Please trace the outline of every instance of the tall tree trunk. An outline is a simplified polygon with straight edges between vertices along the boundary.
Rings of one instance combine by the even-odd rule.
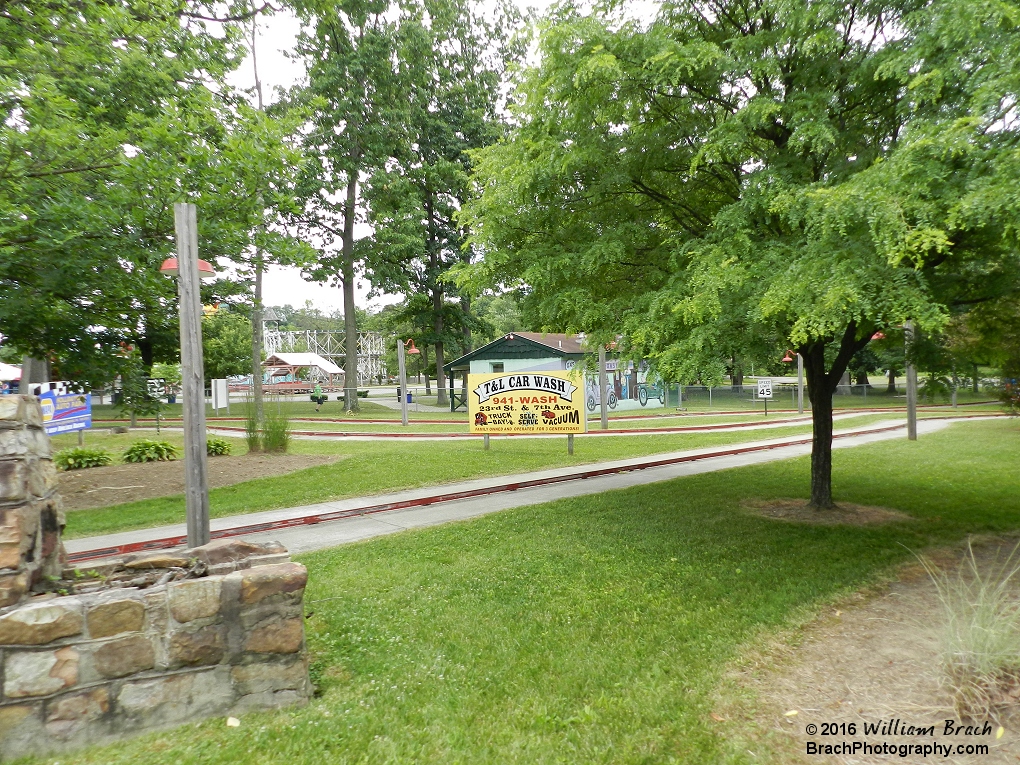
[[[421,349],[422,363],[425,372],[424,376],[425,380],[425,396],[431,396],[431,382],[427,367],[429,363],[429,352],[428,347],[423,344],[423,348]],[[419,376],[418,383],[421,384],[421,374],[419,370]]]
[[[265,263],[261,252],[256,249],[254,267],[254,288],[252,318],[252,382],[250,388],[255,421],[261,425],[264,418],[263,395],[262,345],[263,335],[263,315],[262,288]],[[250,37],[250,48],[257,98],[258,110],[262,112],[264,108],[262,84],[258,67],[257,50],[257,14],[252,14],[249,31]],[[255,12],[255,1],[250,0],[250,6]]]
[[[835,386],[831,385],[825,370],[824,357],[825,343],[820,341],[799,350],[803,357],[809,398],[811,405],[812,423],[811,490],[810,505],[817,509],[828,509],[834,506],[831,489],[832,399]]]
[[[896,371],[893,367],[888,370],[888,378],[887,393],[891,395],[896,393],[895,379],[896,377]]]
[[[870,389],[872,387],[869,378],[868,372],[863,369],[857,373],[855,381],[856,385],[863,386]]]
[[[742,368],[739,364],[736,356],[734,355],[731,360],[732,362],[731,387],[733,391],[741,392],[743,387],[743,372]]]
[[[978,364],[974,363],[973,367],[972,392],[975,394],[979,394],[979,371]]]
[[[50,381],[50,366],[48,360],[32,358],[28,356],[24,356],[22,362],[22,374],[19,386],[19,392],[23,394],[27,392],[27,386],[32,383],[44,383]]]
[[[342,274],[345,336],[344,395],[347,409],[356,412],[359,408],[357,394],[358,352],[358,341],[356,315],[355,292],[354,228],[357,191],[357,171],[353,170],[348,182],[344,213],[344,226],[342,244],[343,251]]]
[[[432,295],[434,332],[439,339],[434,343],[437,371],[437,406],[443,407],[450,405],[446,389],[446,380],[443,365],[445,361],[442,334],[444,327],[443,311],[444,305],[444,289],[439,277],[440,259],[439,248],[435,228],[435,220],[432,190],[426,187],[425,204],[427,216],[428,234],[429,265],[432,279]]]
[[[262,388],[263,374],[261,358],[262,354],[263,305],[262,300],[262,293],[264,266],[264,262],[260,254],[256,253],[254,273],[254,288],[252,318],[252,340],[251,345],[252,375],[251,394],[255,420],[260,424],[263,420],[263,395]]]
[[[865,333],[862,339],[856,339],[857,327],[856,322],[850,322],[841,338],[839,351],[829,370],[825,370],[825,340],[819,340],[797,349],[803,356],[812,414],[811,492],[810,505],[815,509],[824,510],[833,508],[832,487],[832,435],[833,431],[832,412],[832,398],[853,355],[866,346],[870,339],[870,333]]]

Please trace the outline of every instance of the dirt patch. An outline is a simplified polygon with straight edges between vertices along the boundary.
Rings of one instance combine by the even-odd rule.
[[[894,762],[915,764],[941,762],[988,765],[1020,762],[1020,703],[997,713],[999,718],[989,720],[991,732],[987,735],[945,734],[946,720],[959,720],[940,670],[938,630],[945,623],[934,585],[920,565],[910,565],[888,587],[870,597],[859,594],[840,606],[834,607],[805,630],[801,640],[774,645],[747,661],[731,678],[738,700],[712,714],[717,721],[743,719],[737,737],[753,748],[748,732],[754,730],[753,739],[769,739],[781,753],[777,761],[871,765]],[[863,752],[807,755],[808,742],[835,744],[854,741],[897,746],[938,743],[943,746],[988,745],[987,755],[954,751],[949,757],[914,753],[871,754]],[[979,561],[989,561],[1013,548],[1016,540],[975,550]],[[934,726],[934,735],[903,735],[912,724],[916,729]],[[820,735],[824,724],[839,725],[836,735]],[[942,553],[936,561],[943,565],[961,557]],[[851,725],[856,725],[856,735],[842,732]],[[1003,737],[996,739],[998,725],[1006,728]],[[864,725],[879,727],[866,734]]]
[[[117,465],[60,473],[59,488],[65,508],[69,510],[91,509],[140,500],[176,495],[184,493],[184,464],[182,458],[175,461]],[[258,478],[276,476],[341,460],[342,455],[310,455],[292,454],[276,455],[244,454],[246,455],[210,457],[208,461],[208,478],[210,488],[218,488]]]
[[[822,525],[839,525],[870,526],[915,520],[910,516],[892,509],[848,503],[840,503],[833,509],[821,511],[810,507],[806,501],[801,499],[781,499],[768,501],[743,503],[744,509],[752,514],[775,520]]]

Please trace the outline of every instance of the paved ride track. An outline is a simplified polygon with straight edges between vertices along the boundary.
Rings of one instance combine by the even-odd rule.
[[[496,511],[702,473],[796,457],[810,453],[811,436],[796,436],[663,454],[408,490],[383,495],[332,501],[314,505],[226,517],[211,521],[211,538],[244,537],[256,541],[279,541],[295,553],[328,547],[407,529],[474,517]],[[96,560],[139,551],[179,547],[185,543],[184,524],[65,541],[69,560],[74,563]],[[854,446],[906,435],[903,421],[885,421],[873,425],[834,433],[834,448]],[[990,419],[993,415],[920,420],[918,433],[932,433],[960,419]]]

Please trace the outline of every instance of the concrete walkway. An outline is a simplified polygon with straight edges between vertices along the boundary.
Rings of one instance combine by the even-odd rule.
[[[559,499],[599,493],[714,471],[776,461],[810,454],[810,443],[790,443],[805,440],[804,435],[729,445],[506,476],[501,476],[390,493],[216,519],[210,524],[213,531],[339,512],[353,514],[342,519],[239,535],[254,541],[278,541],[295,554],[412,529],[476,517],[511,508],[539,504]],[[76,553],[186,534],[184,523],[168,526],[65,541],[67,552]],[[905,427],[888,428],[904,423],[898,419],[838,432],[834,444],[834,448],[846,448],[905,436]],[[918,434],[928,434],[949,426],[952,420],[919,420]],[[437,500],[421,506],[374,512],[380,505],[433,499]],[[484,495],[441,502],[440,495],[472,491],[488,491]],[[624,471],[582,479],[573,475],[594,469],[612,468]],[[641,469],[644,463],[700,456],[704,458]],[[557,479],[555,483],[512,489],[507,485],[549,479]],[[741,454],[717,454],[728,449],[765,448]]]

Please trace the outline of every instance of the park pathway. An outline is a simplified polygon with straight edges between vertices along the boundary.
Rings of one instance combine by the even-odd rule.
[[[263,542],[279,541],[294,554],[325,548],[407,530],[473,518],[503,510],[657,482],[714,471],[759,464],[810,454],[810,437],[801,435],[576,466],[420,488],[380,495],[339,500],[298,507],[214,519],[211,524],[214,537],[220,532],[237,530],[226,535]],[[100,559],[115,554],[113,548],[184,536],[185,524],[68,540],[64,543],[72,561]],[[889,420],[859,428],[837,431],[833,448],[846,448],[905,436],[904,420]],[[922,436],[942,429],[960,418],[919,420],[918,431]]]

